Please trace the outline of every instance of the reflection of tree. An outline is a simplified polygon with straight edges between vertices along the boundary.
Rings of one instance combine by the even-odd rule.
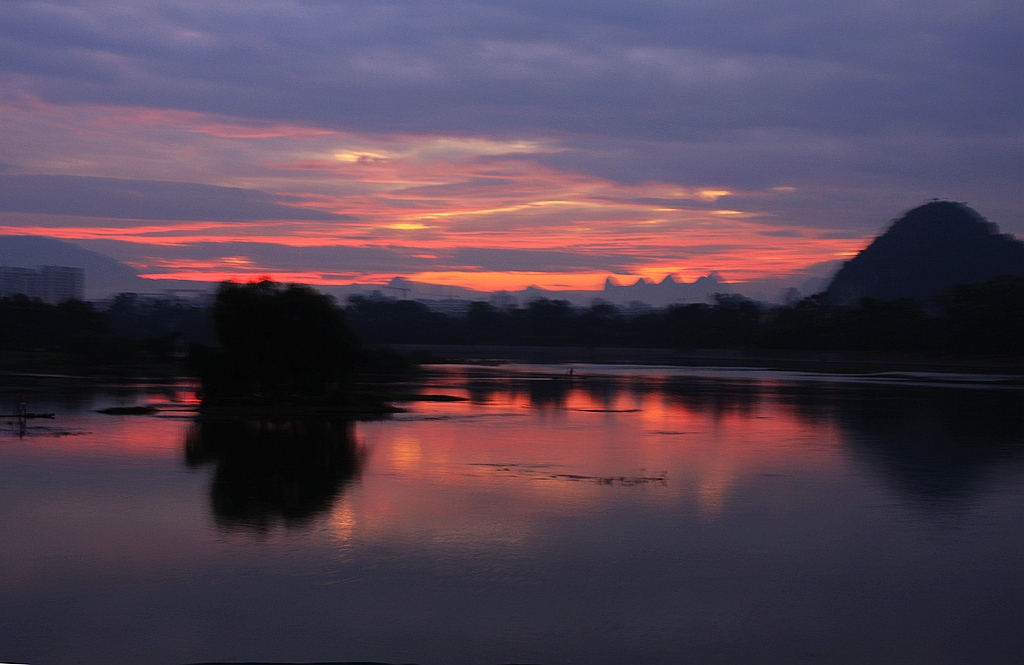
[[[962,503],[978,490],[988,475],[1024,453],[1024,392],[1017,390],[961,389],[912,386],[884,386],[825,381],[764,383],[697,378],[679,378],[665,385],[666,394],[692,411],[710,413],[747,413],[765,399],[778,402],[802,420],[815,424],[834,423],[845,432],[844,441],[852,455],[878,471],[908,497],[934,505]]]
[[[750,414],[762,400],[765,389],[758,381],[696,377],[674,377],[664,385],[665,392],[671,402],[680,403],[690,411],[707,413],[717,416],[729,413]]]
[[[572,393],[586,393],[590,398],[612,405],[620,393],[628,390],[641,399],[654,392],[664,393],[667,401],[692,412],[719,418],[725,415],[752,416],[764,407],[774,405],[815,426],[834,425],[842,429],[844,444],[855,459],[863,462],[909,498],[935,506],[962,504],[980,490],[990,475],[1024,455],[1024,391],[1009,389],[965,389],[908,385],[884,385],[825,380],[789,381],[690,376],[676,376],[664,381],[625,380],[591,375],[574,378],[515,376],[469,380],[474,399],[482,402],[502,394],[527,396],[534,408],[564,407]]]
[[[199,421],[190,428],[185,441],[186,464],[195,467],[205,464],[214,464],[216,469],[211,491],[211,502],[219,526],[264,532],[278,521],[290,526],[305,524],[315,516],[329,509],[345,487],[357,478],[363,463],[363,455],[355,440],[352,423],[332,420],[271,422],[252,420]]]
[[[527,380],[524,385],[520,385],[519,389],[526,388],[531,406],[537,408],[560,408],[564,407],[572,386],[568,380],[561,377],[540,377]]]
[[[469,392],[470,398],[474,403],[485,403],[494,399],[496,395],[505,395],[507,400],[524,394],[532,406],[539,408],[563,408],[570,392],[581,384],[572,382],[567,375],[500,375],[471,373],[467,375],[465,385]]]
[[[915,499],[933,505],[963,502],[976,492],[987,476],[1024,454],[1024,394],[1017,390],[891,389],[857,390],[834,399],[836,420],[847,433],[847,443],[854,456],[883,471],[901,491]]]

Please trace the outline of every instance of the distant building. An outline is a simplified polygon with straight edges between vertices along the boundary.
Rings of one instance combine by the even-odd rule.
[[[492,293],[488,299],[489,304],[498,309],[506,310],[515,308],[518,303],[517,299],[506,290],[503,290]]]
[[[51,304],[57,304],[70,300],[84,300],[85,271],[79,268],[56,266],[41,266],[35,269],[0,266],[0,297],[11,297],[19,294]]]
[[[108,298],[92,301],[102,309],[108,309],[113,306],[119,301],[147,307],[163,305],[172,305],[192,307],[211,307],[215,300],[215,292],[209,289],[169,289],[157,292],[124,292]]]
[[[457,298],[431,299],[425,298],[417,298],[416,301],[426,306],[432,311],[450,315],[459,316],[464,315],[469,308],[471,301],[469,300]]]

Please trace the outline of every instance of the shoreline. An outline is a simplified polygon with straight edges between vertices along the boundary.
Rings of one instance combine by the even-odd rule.
[[[391,350],[411,356],[417,362],[426,367],[432,364],[464,364],[497,365],[509,363],[548,364],[617,364],[701,367],[763,368],[795,371],[856,374],[898,371],[933,372],[958,372],[982,374],[1024,375],[1024,358],[929,356],[925,355],[803,351],[686,350],[638,348],[436,345],[390,345]]]
[[[574,364],[763,369],[834,374],[867,374],[901,372],[965,373],[1019,377],[1024,381],[1024,357],[962,356],[805,351],[770,351],[758,350],[642,348],[614,347],[396,344],[385,347],[406,356],[426,370],[432,365],[451,364],[498,366],[509,364],[570,365]],[[110,366],[66,365],[46,361],[31,368],[21,363],[11,365],[0,362],[0,384],[12,381],[44,382],[61,381],[69,383],[101,380],[115,384],[147,384],[164,385],[183,380],[196,380],[184,372],[184,366],[173,367],[163,364],[133,367],[131,372],[112,371]]]

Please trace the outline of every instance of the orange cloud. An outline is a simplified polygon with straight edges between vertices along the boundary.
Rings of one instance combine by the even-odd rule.
[[[212,114],[131,107],[59,106],[21,97],[0,106],[0,119],[14,128],[30,123],[64,139],[67,154],[38,156],[27,143],[22,150],[28,172],[132,178],[177,179],[277,193],[283,205],[344,215],[337,221],[160,222],[120,220],[16,214],[0,214],[0,233],[31,234],[73,240],[106,240],[153,247],[152,256],[159,257],[161,247],[186,247],[193,243],[248,242],[300,247],[355,247],[400,249],[409,257],[443,256],[456,249],[549,250],[595,258],[618,256],[629,276],[659,279],[669,274],[688,281],[715,270],[732,282],[791,272],[822,261],[848,257],[866,245],[867,238],[832,238],[824,231],[781,224],[759,210],[764,201],[792,195],[794,187],[778,187],[756,192],[737,192],[713,183],[685,185],[655,181],[627,184],[544,165],[534,157],[565,150],[554,141],[501,140],[478,137],[357,134],[281,123],[266,124]],[[353,275],[355,282],[377,279],[386,272],[481,289],[513,289],[532,284],[553,288],[595,288],[607,276],[590,268],[550,272],[492,271],[444,265],[441,258],[435,270],[426,272],[387,266]],[[212,280],[253,273],[287,275],[323,284],[349,278],[314,273],[302,266],[248,266],[245,272],[222,264],[179,268],[174,274]],[[156,259],[140,269],[156,279],[171,275]]]
[[[212,267],[190,270],[181,270],[157,273],[142,273],[139,277],[156,281],[163,280],[177,280],[219,282],[225,281],[246,282],[268,280],[285,283],[296,283],[325,286],[334,285],[347,285],[355,283],[366,283],[362,273],[339,274],[327,275],[317,272],[277,270],[267,270],[260,268],[254,268],[250,270],[237,269],[233,270]],[[379,280],[375,283],[385,283]]]
[[[608,272],[544,272],[490,271],[424,271],[410,274],[409,278],[415,281],[452,286],[459,286],[483,291],[518,290],[533,286],[551,290],[584,290],[601,288]]]

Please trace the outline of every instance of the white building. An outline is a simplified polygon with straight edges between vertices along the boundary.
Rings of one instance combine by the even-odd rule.
[[[79,268],[56,266],[41,266],[35,269],[0,266],[0,297],[10,297],[19,294],[51,304],[56,304],[70,300],[84,300],[85,271]]]

